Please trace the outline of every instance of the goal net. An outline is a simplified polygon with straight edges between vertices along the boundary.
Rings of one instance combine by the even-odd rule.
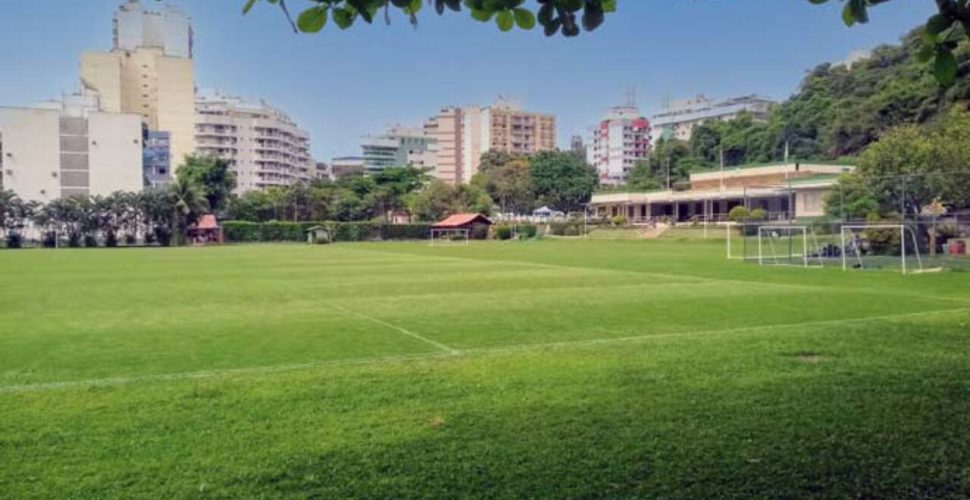
[[[891,270],[909,274],[923,272],[923,261],[916,232],[908,226],[899,224],[860,224],[856,225],[842,225],[841,232],[842,266],[844,270]]]
[[[810,263],[818,265],[817,254],[810,256],[809,228],[805,226],[785,225],[763,225],[758,227],[757,243],[758,261],[759,265],[775,265],[809,267]]]
[[[430,246],[456,245],[469,245],[471,229],[432,229],[430,233]]]

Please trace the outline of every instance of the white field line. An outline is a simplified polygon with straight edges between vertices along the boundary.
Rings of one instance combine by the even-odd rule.
[[[867,288],[857,288],[816,285],[804,285],[785,283],[770,283],[755,281],[704,277],[686,274],[680,274],[644,271],[613,269],[530,262],[511,259],[486,259],[474,257],[427,255],[431,259],[489,262],[499,264],[516,264],[543,268],[558,269],[581,270],[592,272],[630,274],[682,280],[691,280],[701,283],[720,283],[741,285],[796,289],[814,291],[835,291],[917,298],[953,302],[970,305],[970,301],[964,299],[914,293],[887,292],[882,290]],[[387,250],[367,249],[363,251],[387,254],[398,254]]]
[[[195,371],[178,373],[106,378],[0,386],[0,394],[28,393],[61,389],[112,386],[144,382],[193,380],[241,375],[269,374],[329,367],[382,364],[409,361],[418,361],[484,354],[495,354],[619,343],[647,341],[657,339],[696,337],[709,337],[750,332],[761,332],[801,327],[857,324],[873,321],[889,321],[969,311],[966,307],[913,313],[897,314],[838,320],[824,320],[715,330],[693,331],[622,337],[591,339],[486,348],[475,348],[460,350],[449,348],[443,352],[315,362],[267,366]],[[393,328],[398,328],[379,320],[375,321]]]
[[[393,324],[368,315],[363,313],[357,312],[333,303],[325,303],[321,302],[324,306],[338,311],[344,314],[368,321],[385,327],[435,347],[444,352],[451,354],[457,354],[459,351],[455,349],[414,332]]]

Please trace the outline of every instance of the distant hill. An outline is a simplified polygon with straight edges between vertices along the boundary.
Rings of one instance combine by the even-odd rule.
[[[922,46],[918,30],[903,37],[900,45],[885,45],[872,50],[868,57],[854,59],[851,64],[822,64],[809,71],[795,94],[774,109],[765,124],[743,117],[732,122],[714,123],[696,129],[690,144],[690,158],[685,158],[683,167],[689,166],[691,170],[716,163],[722,145],[729,165],[783,160],[786,140],[790,145],[790,157],[805,160],[833,160],[858,154],[887,130],[897,125],[926,123],[957,103],[965,104],[970,98],[970,47],[965,43],[956,51],[960,67],[956,84],[949,88],[942,88],[933,77],[929,64],[917,58]]]

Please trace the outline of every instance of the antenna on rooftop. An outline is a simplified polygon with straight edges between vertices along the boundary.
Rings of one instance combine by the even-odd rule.
[[[624,106],[633,108],[638,107],[638,90],[635,85],[631,85],[625,90],[624,95]]]

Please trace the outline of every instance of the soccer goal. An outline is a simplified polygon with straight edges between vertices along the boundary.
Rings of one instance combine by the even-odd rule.
[[[451,229],[432,229],[430,233],[430,246],[455,245],[470,245],[471,236],[471,229],[453,228]]]
[[[923,273],[923,264],[916,232],[910,227],[900,224],[860,224],[858,225],[843,225],[841,231],[842,264],[843,270],[877,270],[881,269],[898,270],[905,274]]]
[[[727,260],[740,260],[754,262],[758,261],[757,244],[757,237],[759,224],[740,223],[732,222],[725,225],[725,236]]]
[[[811,263],[810,257],[815,258],[810,253],[810,231],[807,226],[799,225],[762,225],[757,228],[757,240],[758,263],[763,266],[768,265],[806,267],[810,267]]]

